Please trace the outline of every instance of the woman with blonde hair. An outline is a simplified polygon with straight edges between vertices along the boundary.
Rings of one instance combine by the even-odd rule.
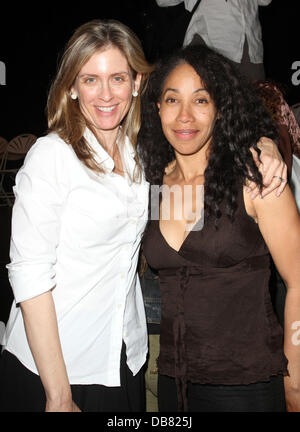
[[[15,298],[4,337],[0,368],[0,411],[138,411],[144,408],[144,383],[143,368],[147,352],[147,335],[145,314],[142,295],[136,270],[141,239],[148,215],[148,185],[141,169],[135,149],[140,123],[140,99],[152,68],[146,61],[139,40],[129,28],[114,20],[90,22],[79,27],[69,41],[48,98],[48,114],[49,134],[39,139],[27,155],[24,165],[18,173],[14,190],[16,199],[13,211],[9,277]],[[267,175],[282,175],[283,164],[273,163],[274,158],[267,156],[271,169]]]
[[[147,351],[147,336],[144,306],[139,282],[136,271],[141,236],[147,219],[148,189],[136,157],[135,146],[140,119],[140,95],[144,88],[151,68],[146,61],[139,40],[131,30],[118,21],[91,21],[77,29],[66,47],[57,76],[50,90],[48,102],[49,135],[39,139],[27,156],[25,163],[17,176],[15,190],[16,198],[12,221],[11,262],[8,266],[10,280],[15,298],[3,342],[4,350],[1,361],[0,411],[138,411],[143,409],[144,389],[142,367],[145,363]]]

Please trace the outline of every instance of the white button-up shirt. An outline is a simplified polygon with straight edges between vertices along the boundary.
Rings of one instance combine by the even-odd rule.
[[[249,56],[252,63],[263,63],[263,48],[260,23],[258,13],[258,6],[267,6],[273,0],[202,0],[199,6],[192,17],[185,35],[183,46],[190,44],[195,34],[198,33],[203,39],[208,46],[222,54],[233,61],[240,63],[242,58],[245,39],[246,36],[249,48]],[[174,6],[182,2],[183,0],[156,0],[157,4],[163,7],[170,6]],[[198,0],[184,0],[186,10],[191,11]]]
[[[110,386],[120,386],[120,358],[122,339],[126,343],[127,364],[135,376],[146,360],[147,348],[147,337],[145,313],[139,279],[136,272],[141,238],[147,218],[149,184],[143,179],[141,183],[131,183],[128,176],[122,177],[113,172],[114,164],[112,159],[99,144],[94,135],[87,128],[85,138],[106,171],[105,175],[93,172],[80,162],[72,148],[54,133],[39,139],[29,152],[23,166],[18,173],[14,190],[16,197],[12,219],[11,262],[8,266],[10,281],[15,297],[3,342],[4,348],[12,353],[31,371],[38,373],[26,338],[22,315],[18,303],[39,295],[51,289],[55,305],[61,343],[70,384],[99,384]],[[123,162],[129,172],[133,172],[135,166],[134,149],[126,138],[123,153]]]

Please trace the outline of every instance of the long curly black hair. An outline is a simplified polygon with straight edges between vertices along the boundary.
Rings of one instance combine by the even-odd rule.
[[[180,64],[188,64],[194,68],[214,102],[219,117],[216,122],[213,130],[208,165],[204,173],[205,181],[205,216],[214,216],[216,222],[222,215],[220,207],[221,203],[225,202],[226,215],[232,219],[237,206],[236,201],[238,184],[242,184],[246,179],[253,180],[262,189],[262,178],[249,149],[253,147],[260,154],[257,143],[262,136],[276,140],[277,136],[276,126],[250,84],[238,72],[227,59],[205,46],[189,46],[157,62],[154,72],[152,72],[148,86],[142,100],[142,124],[138,137],[138,150],[147,180],[153,185],[161,185],[166,167],[175,157],[174,150],[165,137],[162,130],[157,104],[160,101],[165,82],[169,74]]]

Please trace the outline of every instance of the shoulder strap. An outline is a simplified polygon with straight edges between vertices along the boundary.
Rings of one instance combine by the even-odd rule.
[[[191,14],[195,14],[194,13],[198,7],[201,1],[202,0],[198,0],[194,6],[191,12]]]

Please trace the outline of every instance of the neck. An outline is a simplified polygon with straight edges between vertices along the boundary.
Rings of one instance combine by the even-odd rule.
[[[117,143],[117,140],[119,132],[119,128],[117,128],[109,131],[105,131],[96,129],[94,132],[99,142],[108,154],[113,158],[115,151]]]
[[[191,181],[204,174],[204,172],[207,166],[208,160],[208,154],[207,150],[203,149],[204,150],[192,155],[183,155],[175,152],[176,158],[176,165],[174,169],[180,178],[187,182]]]

